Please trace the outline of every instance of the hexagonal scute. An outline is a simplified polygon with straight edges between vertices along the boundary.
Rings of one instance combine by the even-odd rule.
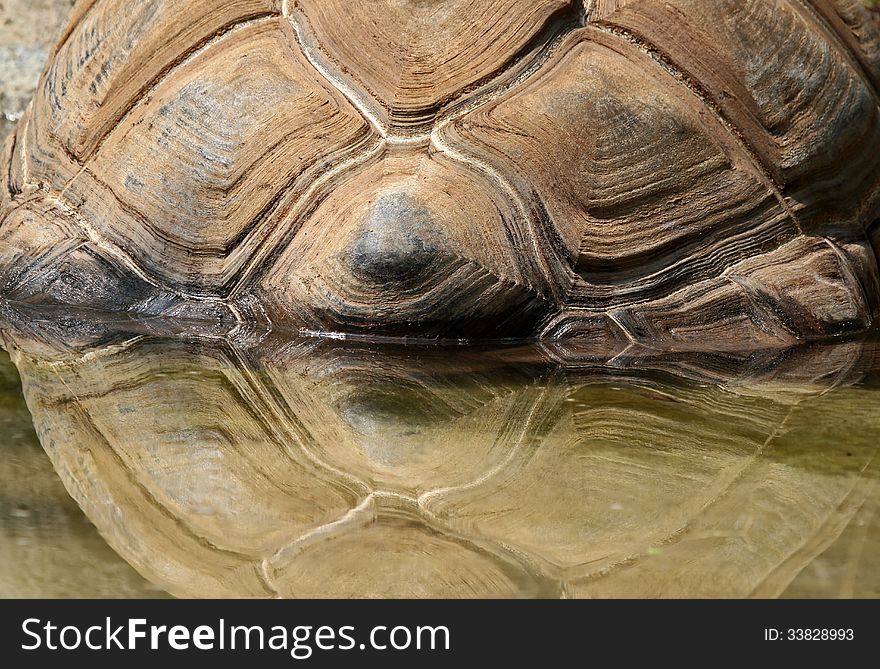
[[[514,0],[375,0],[368,2],[348,2],[344,0],[296,0],[290,3],[290,17],[307,31],[318,55],[345,80],[364,92],[368,103],[387,125],[403,127],[429,124],[438,111],[506,69],[517,65],[523,56],[553,35],[555,29],[572,24],[578,15],[579,3],[568,0],[533,0],[529,2]],[[351,40],[351,31],[356,25],[360,30],[358,40]]]
[[[292,232],[272,264],[264,264],[251,290],[276,321],[317,331],[352,330],[393,335],[419,334],[436,337],[466,338],[503,332],[508,336],[529,336],[549,307],[555,287],[530,252],[537,247],[508,196],[488,177],[444,156],[392,152],[384,154],[337,182],[336,190],[302,221],[285,221],[284,228]]]
[[[339,93],[320,79],[296,48],[289,27],[279,19],[266,18],[228,32],[177,67],[174,78],[165,78],[111,130],[94,156],[65,188],[64,194],[94,231],[128,253],[149,276],[186,293],[221,295],[277,221],[277,210],[289,211],[311,185],[324,163],[371,140],[367,126]]]

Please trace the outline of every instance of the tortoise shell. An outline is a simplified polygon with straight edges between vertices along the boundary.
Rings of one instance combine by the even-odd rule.
[[[880,187],[880,34],[860,0],[318,0],[154,1],[80,0],[50,59],[32,103],[5,146],[0,191],[0,292],[9,299],[233,322],[261,321],[308,331],[445,338],[581,337],[592,340],[756,343],[770,346],[864,329],[879,311]]]
[[[880,419],[874,389],[857,385],[877,368],[877,347],[851,342],[741,358],[640,352],[563,367],[527,348],[448,354],[438,348],[416,357],[406,350],[305,338],[293,344],[281,337],[246,346],[120,329],[59,328],[30,317],[18,326],[0,321],[0,331],[18,368],[37,433],[67,489],[113,548],[151,582],[178,596],[315,596],[482,597],[535,596],[737,597],[778,595],[815,559],[832,549],[846,556],[831,582],[852,584],[860,564],[873,576],[876,553],[857,524],[875,499]]]

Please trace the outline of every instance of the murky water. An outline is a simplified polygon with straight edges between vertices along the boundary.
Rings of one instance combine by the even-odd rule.
[[[4,596],[62,596],[549,597],[880,597],[880,374],[880,347],[868,341],[772,352],[664,355],[645,349],[596,352],[588,349],[512,346],[483,349],[374,345],[237,332],[226,338],[201,330],[172,331],[167,323],[28,311],[4,306],[0,330],[8,355],[0,359],[0,438],[0,593]]]

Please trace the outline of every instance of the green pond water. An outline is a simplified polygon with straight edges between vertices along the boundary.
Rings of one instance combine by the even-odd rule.
[[[436,347],[293,338],[257,331],[220,332],[153,321],[29,311],[6,306],[0,312],[0,445],[0,597],[880,597],[880,348],[873,339],[774,351],[663,353],[642,347],[596,352],[585,346]]]

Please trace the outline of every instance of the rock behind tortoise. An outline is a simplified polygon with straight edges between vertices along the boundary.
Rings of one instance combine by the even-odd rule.
[[[269,322],[309,331],[462,338],[565,337],[663,342],[670,345],[772,345],[866,329],[878,310],[880,36],[861,0],[513,0],[363,1],[319,0],[155,1],[81,0],[53,52],[32,104],[5,145],[0,190],[0,293],[12,299],[214,320]]]

